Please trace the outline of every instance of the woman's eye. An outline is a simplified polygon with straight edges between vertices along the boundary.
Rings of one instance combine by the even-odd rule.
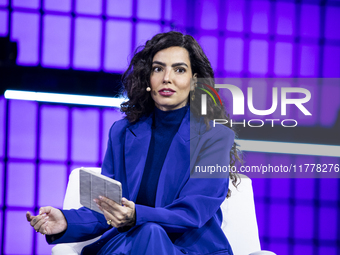
[[[153,71],[155,72],[159,72],[163,69],[160,67],[153,67]]]
[[[186,71],[184,68],[178,68],[177,67],[176,72],[183,73]]]

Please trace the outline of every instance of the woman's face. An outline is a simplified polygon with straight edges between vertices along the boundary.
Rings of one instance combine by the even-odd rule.
[[[161,110],[166,111],[178,109],[186,105],[187,103],[190,91],[190,79],[193,77],[188,51],[184,48],[176,46],[164,49],[156,53],[153,59],[152,65],[152,69],[150,77],[151,91],[151,95],[157,108]]]

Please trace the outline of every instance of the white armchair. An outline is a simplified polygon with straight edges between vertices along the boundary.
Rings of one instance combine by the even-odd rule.
[[[267,251],[261,251],[256,218],[252,186],[251,179],[241,174],[242,178],[241,183],[237,189],[232,185],[228,185],[232,191],[232,196],[224,201],[221,206],[223,218],[222,228],[228,239],[233,249],[234,255],[275,255],[275,253]],[[79,196],[79,168],[72,171],[70,175],[63,206],[64,209],[76,209],[81,207]],[[88,241],[76,243],[59,244],[53,247],[52,251],[52,255],[79,255],[83,247],[99,239],[99,237]],[[89,170],[99,173],[101,172],[101,168],[86,168]]]

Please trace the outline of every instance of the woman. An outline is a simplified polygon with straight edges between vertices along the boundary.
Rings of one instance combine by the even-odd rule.
[[[107,151],[102,166],[102,174],[118,180],[122,183],[123,195],[122,206],[104,197],[94,200],[105,215],[83,208],[72,210],[60,210],[50,207],[42,207],[38,216],[33,217],[28,213],[27,218],[36,231],[45,234],[48,243],[77,242],[86,240],[102,235],[98,241],[84,248],[81,254],[232,254],[231,248],[221,228],[222,216],[220,206],[228,192],[228,178],[200,178],[200,173],[194,173],[194,166],[215,165],[226,166],[238,159],[233,131],[229,128],[221,125],[212,128],[208,121],[215,118],[227,118],[222,105],[214,103],[212,97],[207,100],[207,115],[200,117],[200,95],[205,91],[198,86],[210,86],[195,82],[200,78],[213,78],[214,74],[209,61],[199,45],[193,37],[176,32],[156,34],[144,47],[137,49],[126,72],[123,76],[123,83],[129,100],[121,105],[121,110],[126,113],[126,118],[114,123],[110,131]],[[194,176],[199,178],[190,178],[190,170]],[[234,183],[237,178],[231,173]]]

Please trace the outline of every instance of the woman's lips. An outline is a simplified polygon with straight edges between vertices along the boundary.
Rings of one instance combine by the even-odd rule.
[[[165,96],[170,96],[174,94],[176,92],[174,90],[170,89],[161,89],[159,92],[160,95]]]

